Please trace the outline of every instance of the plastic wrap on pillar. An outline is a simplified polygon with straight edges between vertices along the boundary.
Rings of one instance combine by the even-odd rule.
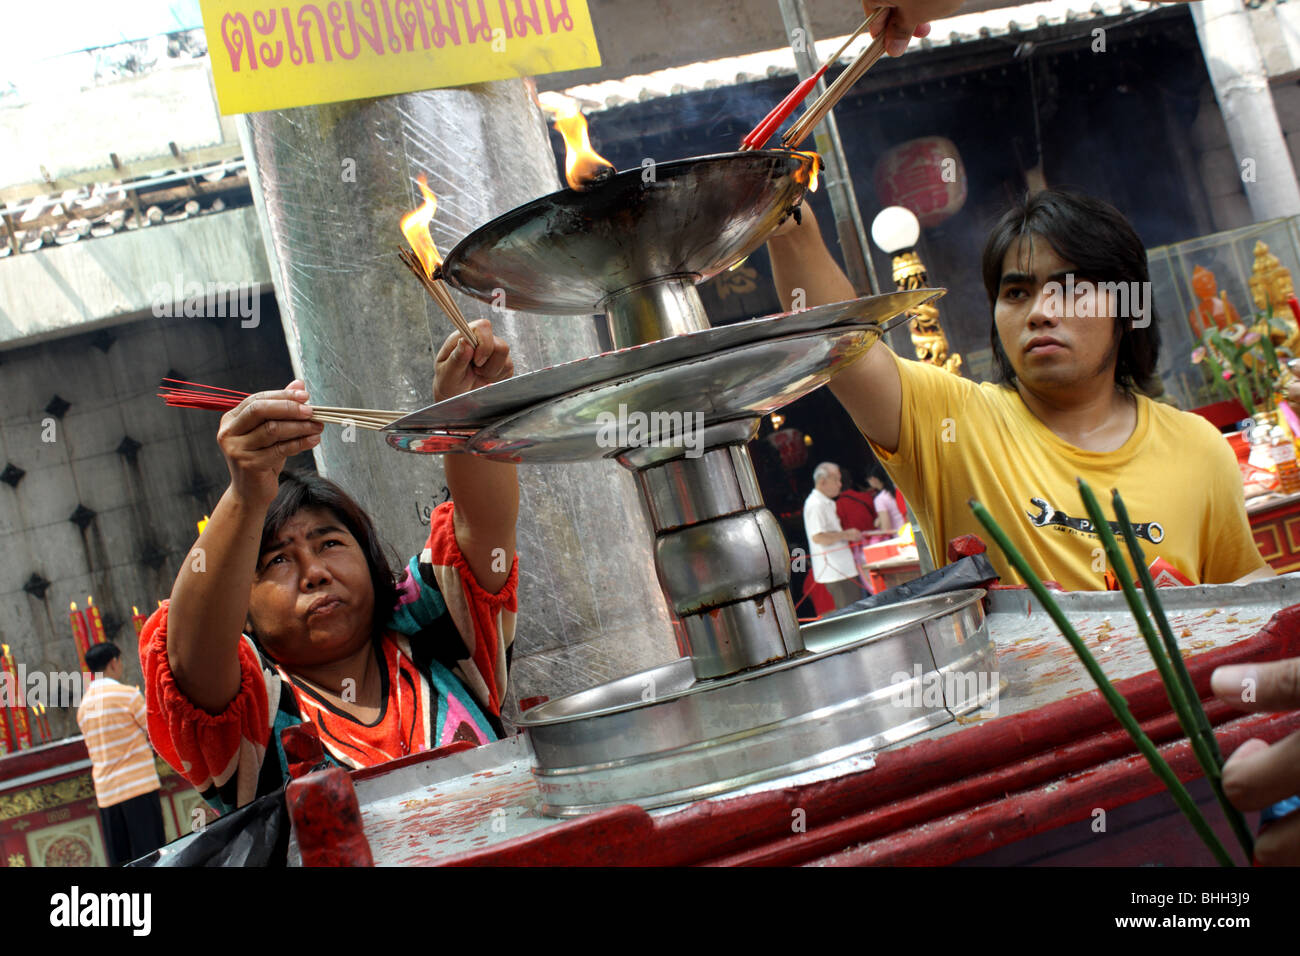
[[[432,235],[443,253],[478,224],[561,186],[543,120],[520,80],[242,116],[241,129],[294,369],[309,385],[318,404],[414,410],[430,402],[434,354],[452,326],[397,259],[399,217],[420,204],[415,176],[424,171],[439,200]],[[581,465],[521,467],[519,627],[514,659],[514,698],[567,693],[677,656],[664,601],[657,589],[651,546],[631,477],[611,461]],[[411,555],[427,532],[427,510],[445,496],[441,458],[396,454],[374,433],[329,427],[316,453],[321,470],[357,496],[397,551]],[[541,316],[503,310],[453,293],[470,321],[487,316],[511,345],[518,374],[600,350],[590,318]]]

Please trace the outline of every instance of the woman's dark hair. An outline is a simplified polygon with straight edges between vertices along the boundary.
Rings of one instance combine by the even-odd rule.
[[[116,645],[110,642],[102,642],[93,645],[86,651],[84,658],[87,669],[92,673],[103,673],[111,662],[121,656],[121,651]]]
[[[305,509],[320,509],[333,513],[357,541],[365,557],[374,590],[374,608],[373,633],[378,634],[385,627],[396,601],[396,577],[369,515],[338,485],[318,475],[285,470],[279,475],[279,491],[266,512],[258,558],[278,537],[284,526],[294,515]]]
[[[1147,310],[1145,327],[1135,328],[1126,317],[1116,317],[1120,338],[1115,376],[1116,383],[1125,389],[1159,393],[1160,384],[1156,376],[1160,339],[1150,290],[1147,257],[1144,245],[1127,219],[1109,203],[1063,189],[1047,189],[1032,195],[1027,194],[1001,217],[988,236],[982,255],[982,275],[991,307],[996,307],[1005,256],[1017,240],[1034,235],[1047,241],[1061,258],[1072,264],[1081,281],[1143,283]],[[1017,376],[1002,346],[994,320],[989,333],[999,380],[1013,386]]]

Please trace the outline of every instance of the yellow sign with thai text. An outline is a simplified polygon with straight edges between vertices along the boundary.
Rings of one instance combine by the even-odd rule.
[[[335,0],[321,3],[277,2],[273,0],[200,0],[220,110],[224,115],[357,99],[599,66],[600,58],[586,0]]]

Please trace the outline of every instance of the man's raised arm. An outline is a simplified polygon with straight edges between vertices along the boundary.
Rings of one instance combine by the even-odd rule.
[[[774,279],[783,309],[790,310],[796,297],[795,290],[802,290],[802,305],[809,307],[857,298],[857,294],[823,241],[812,211],[805,203],[802,209],[802,225],[790,224],[767,241]],[[902,389],[895,361],[883,341],[830,381],[830,388],[864,435],[889,452],[897,450],[900,431]]]

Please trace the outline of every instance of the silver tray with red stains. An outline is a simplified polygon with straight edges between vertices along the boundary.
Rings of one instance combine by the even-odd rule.
[[[537,370],[448,399],[405,416],[387,427],[389,444],[406,451],[425,452],[416,439],[426,435],[473,431],[567,393],[596,387],[614,380],[626,379],[676,363],[680,363],[765,340],[844,325],[878,325],[882,334],[906,318],[905,313],[944,294],[944,289],[922,289],[861,298],[790,313],[782,313],[679,335],[645,344],[612,351]],[[439,452],[451,449],[432,447],[428,451]]]

